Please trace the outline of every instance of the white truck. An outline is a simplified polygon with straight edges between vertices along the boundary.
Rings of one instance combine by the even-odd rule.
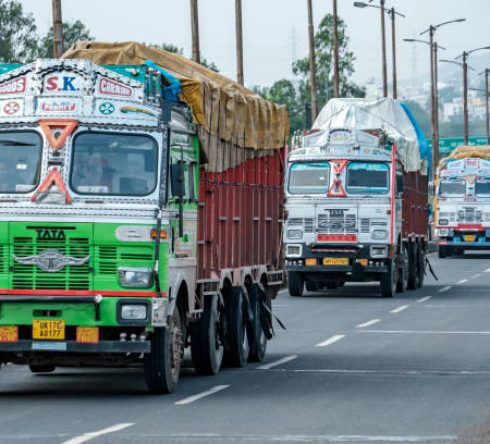
[[[479,147],[467,146],[459,146],[449,157],[442,159],[437,170],[436,183],[436,191],[434,201],[434,217],[438,247],[439,258],[445,258],[454,254],[463,254],[465,250],[477,250],[490,249],[490,146]]]
[[[308,291],[337,288],[347,281],[380,281],[382,297],[393,297],[396,292],[421,286],[424,280],[425,258],[428,245],[427,236],[427,185],[426,164],[419,152],[425,145],[415,121],[406,107],[391,99],[372,101],[361,99],[334,99],[329,102],[319,115],[312,129],[294,140],[295,148],[289,153],[285,186],[287,216],[284,231],[285,267],[288,273],[289,292],[291,296],[302,296],[305,286]]]

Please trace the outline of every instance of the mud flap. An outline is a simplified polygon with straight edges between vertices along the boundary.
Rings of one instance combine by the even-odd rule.
[[[427,267],[426,267],[425,272],[426,275],[427,273],[427,269],[428,268],[430,272],[436,281],[438,281],[438,278],[435,273],[431,265],[427,256],[425,258]]]

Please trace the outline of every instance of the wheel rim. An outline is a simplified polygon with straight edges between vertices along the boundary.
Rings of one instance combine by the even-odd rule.
[[[219,331],[219,315],[218,310],[216,305],[214,305],[212,310],[214,322],[211,322],[210,340],[211,340],[211,348],[213,351],[214,361],[217,366],[220,366],[223,358],[224,352],[224,347],[220,338]]]
[[[172,381],[174,382],[178,381],[179,376],[183,358],[183,336],[180,324],[180,316],[177,309],[176,311],[177,315],[177,319],[175,319],[175,315],[171,326],[170,327],[170,337],[172,353],[171,354],[171,371]]]

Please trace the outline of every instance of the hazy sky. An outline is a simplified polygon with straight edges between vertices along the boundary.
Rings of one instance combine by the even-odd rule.
[[[63,0],[63,20],[82,20],[98,40],[111,41],[125,41],[130,40],[171,43],[184,48],[184,54],[190,57],[191,51],[189,0]],[[245,81],[247,85],[269,85],[278,79],[291,77],[291,62],[294,55],[299,58],[307,55],[307,0],[243,0],[243,8]],[[490,0],[386,0],[386,7],[393,7],[407,15],[397,21],[398,69],[400,78],[426,74],[428,70],[429,54],[428,47],[401,42],[403,37],[415,37],[431,23],[435,24],[455,18],[466,17],[467,23],[453,24],[440,29],[436,35],[439,44],[447,48],[443,57],[453,58],[463,50],[490,45],[490,35],[488,28],[490,13]],[[199,0],[201,52],[207,59],[215,62],[223,74],[236,78],[234,0]],[[380,79],[381,75],[380,21],[379,12],[373,8],[355,9],[352,0],[338,0],[339,15],[346,21],[353,51],[356,57],[354,79],[362,83],[373,77]],[[51,24],[51,0],[21,0],[26,10],[34,14],[41,32],[46,31]],[[313,0],[315,27],[323,15],[332,11],[332,0]],[[391,54],[391,31],[389,18],[387,17],[388,56]],[[391,78],[391,57],[388,74]],[[490,66],[490,50],[487,58]]]

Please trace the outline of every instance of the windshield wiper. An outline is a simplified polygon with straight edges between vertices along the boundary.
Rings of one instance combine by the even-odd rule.
[[[29,146],[33,147],[37,146],[35,144],[20,142],[16,141],[4,140],[0,140],[0,146]]]

